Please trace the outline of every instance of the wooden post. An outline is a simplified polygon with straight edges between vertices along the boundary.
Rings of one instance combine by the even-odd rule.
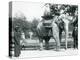
[[[66,27],[65,35],[66,33],[65,37],[66,35],[65,40],[65,46],[67,47],[65,47],[67,50],[68,42],[68,27],[69,23],[67,23],[65,29]]]

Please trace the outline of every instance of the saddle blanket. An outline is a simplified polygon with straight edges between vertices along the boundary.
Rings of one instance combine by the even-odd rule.
[[[43,26],[49,28],[53,27],[51,26],[52,22],[52,18],[51,20],[43,20]]]

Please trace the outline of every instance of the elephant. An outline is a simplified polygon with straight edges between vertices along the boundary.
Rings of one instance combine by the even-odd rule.
[[[46,21],[51,21],[51,24],[49,28],[49,26],[47,27],[44,26],[43,21],[45,21],[45,19],[42,20],[42,22],[41,20],[37,26],[37,33],[39,40],[40,51],[41,50],[43,50],[43,40],[45,40],[45,45],[46,49],[49,49],[49,41],[51,37],[53,37],[56,43],[56,51],[59,51],[60,50],[60,46],[59,33],[59,28],[56,22],[57,18],[57,16],[54,17],[50,19],[52,20],[48,20]]]

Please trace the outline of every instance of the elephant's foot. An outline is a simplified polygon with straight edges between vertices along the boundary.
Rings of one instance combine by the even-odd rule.
[[[60,47],[58,47],[57,46],[56,51],[60,51]]]
[[[49,47],[44,48],[47,50],[49,50]]]
[[[56,49],[56,51],[60,51],[60,49]]]
[[[43,43],[40,43],[40,47],[39,50],[42,51],[43,49]]]
[[[66,50],[67,50],[66,46],[65,49]]]
[[[41,48],[39,50],[41,51],[45,49]]]
[[[48,50],[49,50],[49,46],[50,45],[46,44],[45,49]]]

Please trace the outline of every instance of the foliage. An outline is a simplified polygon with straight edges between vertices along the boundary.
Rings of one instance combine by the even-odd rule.
[[[29,32],[31,31],[35,34],[32,36],[36,36],[36,30],[39,20],[38,22],[39,19],[34,18],[32,22],[27,21],[27,19],[25,17],[24,15],[24,18],[20,17],[14,17],[12,21],[12,29],[14,30],[16,27],[17,26],[22,29],[20,30],[25,33],[25,37],[28,38],[29,38]]]
[[[36,34],[36,29],[39,22],[39,19],[34,18],[31,25],[31,31],[35,34],[33,35],[35,38]]]
[[[30,26],[30,24],[27,20],[26,22],[26,19],[16,18],[17,17],[13,18],[12,24],[13,28],[13,29],[17,26],[18,26],[23,30],[21,31],[29,30]]]
[[[70,5],[58,4],[54,4],[56,5],[52,4],[50,7],[52,15],[53,14],[60,13],[60,9],[61,11],[62,9],[66,12],[72,15],[74,15],[74,14],[76,10],[77,8],[78,10],[78,6],[76,5]]]

